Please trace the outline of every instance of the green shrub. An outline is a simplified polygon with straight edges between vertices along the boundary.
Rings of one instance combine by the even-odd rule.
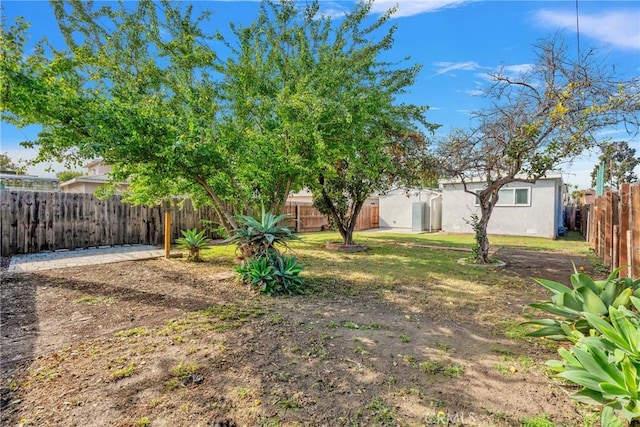
[[[574,290],[556,282],[536,280],[554,293],[551,303],[532,304],[532,306],[562,317],[564,319],[546,319],[527,323],[543,326],[529,335],[568,339],[575,343],[569,349],[561,348],[557,351],[562,359],[548,361],[547,365],[559,372],[557,375],[582,388],[571,396],[579,402],[603,406],[601,425],[609,427],[625,426],[625,420],[635,424],[640,416],[640,304],[638,280],[617,278],[620,268],[603,281],[595,281],[583,274],[576,273],[570,277]]]
[[[603,405],[612,409],[614,413],[608,412],[602,416],[613,420],[617,416],[629,420],[640,418],[640,344],[640,314],[622,307],[617,309],[611,305],[608,312],[610,322],[590,313],[584,313],[588,323],[594,330],[593,335],[580,338],[575,345],[568,350],[562,348],[558,349],[562,361],[551,360],[546,364],[559,371],[557,375],[583,387],[580,391],[571,396],[575,399],[584,403]],[[640,309],[640,299],[632,298],[634,305]],[[602,425],[606,425],[604,418]]]
[[[200,249],[206,246],[208,240],[205,236],[205,229],[200,232],[195,229],[185,231],[181,231],[183,237],[179,238],[176,240],[178,247],[189,250],[189,254],[187,259],[198,262],[202,261],[202,258],[200,256]]]
[[[607,279],[594,281],[588,276],[577,271],[571,275],[571,281],[572,289],[560,283],[543,279],[533,279],[538,283],[553,293],[550,302],[530,304],[530,307],[550,313],[561,318],[533,320],[524,324],[539,326],[541,327],[527,334],[530,336],[539,337],[548,337],[554,339],[576,341],[580,336],[588,334],[591,328],[586,319],[584,313],[589,313],[599,316],[607,316],[610,307],[629,307],[631,303],[631,295],[640,298],[640,279],[636,280],[629,278],[617,278],[618,273],[625,267],[620,267],[612,272]]]
[[[298,239],[289,228],[285,226],[283,221],[290,215],[284,214],[277,216],[270,212],[265,212],[263,209],[260,220],[250,216],[237,216],[240,226],[226,242],[235,243],[240,252],[240,256],[243,260],[278,252],[275,245],[281,245],[286,247],[288,241]]]
[[[288,241],[298,239],[283,223],[288,215],[281,215],[277,216],[263,210],[260,221],[250,216],[239,216],[238,220],[242,227],[234,231],[234,234],[226,241],[236,243],[242,263],[236,269],[240,281],[255,286],[263,293],[270,295],[301,293],[304,281],[299,275],[303,268],[294,257],[283,256],[276,245],[286,246]]]
[[[300,293],[302,292],[303,280],[299,275],[303,268],[297,261],[296,257],[286,257],[277,253],[266,256],[251,258],[243,261],[241,265],[236,268],[240,281],[256,286],[263,293],[270,295]]]

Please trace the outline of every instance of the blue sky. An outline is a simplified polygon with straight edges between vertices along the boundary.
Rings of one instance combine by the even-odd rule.
[[[524,69],[535,60],[532,45],[560,30],[572,50],[576,51],[576,2],[572,0],[539,1],[445,0],[378,0],[374,5],[374,12],[381,13],[399,2],[399,8],[392,22],[398,25],[394,50],[388,53],[388,60],[399,60],[410,55],[410,62],[423,65],[418,81],[406,97],[407,101],[429,105],[428,120],[442,125],[439,134],[469,125],[469,113],[483,106],[484,100],[477,94],[488,84],[485,75],[503,66],[513,71]],[[622,76],[627,78],[640,75],[640,1],[592,1],[578,0],[580,49],[597,48],[600,56]],[[45,37],[57,45],[61,40],[49,2],[2,0],[3,12],[9,22],[21,15],[31,24],[31,43]],[[213,13],[209,25],[224,32],[230,22],[247,23],[256,15],[258,3],[253,1],[199,1],[194,3],[196,9],[210,9]],[[33,157],[34,153],[19,146],[19,141],[36,138],[37,127],[18,129],[2,122],[0,152],[7,153],[14,159]],[[595,150],[563,168],[565,182],[584,188],[590,185],[589,176],[598,154]],[[353,1],[321,1],[324,12],[337,17],[353,6]],[[608,129],[598,135],[603,139],[608,138],[630,140],[627,135],[615,129]],[[46,164],[29,168],[29,173],[51,177],[54,172],[45,172]],[[629,143],[640,153],[640,139],[636,138]],[[63,170],[60,165],[52,164],[54,171]]]

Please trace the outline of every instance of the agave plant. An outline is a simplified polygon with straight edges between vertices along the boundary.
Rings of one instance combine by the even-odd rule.
[[[585,316],[585,312],[597,316],[607,316],[610,307],[630,307],[632,295],[640,299],[640,279],[622,278],[617,277],[619,273],[624,267],[620,267],[612,272],[606,280],[594,280],[585,274],[576,271],[571,276],[571,288],[560,283],[543,279],[535,279],[535,281],[553,293],[550,302],[545,302],[532,304],[528,306],[561,317],[561,319],[539,319],[524,323],[540,327],[529,333],[528,336],[541,337],[547,337],[555,339],[575,341],[583,335],[587,335],[592,328]]]
[[[177,239],[178,247],[189,250],[189,254],[187,259],[198,262],[202,261],[202,258],[200,256],[200,249],[206,245],[208,240],[205,236],[205,230],[198,232],[196,228],[191,230],[181,231],[183,237]]]
[[[281,255],[277,245],[286,247],[288,241],[298,239],[284,223],[288,214],[278,215],[263,210],[260,220],[249,216],[239,216],[238,221],[242,226],[226,241],[236,243],[242,263],[236,269],[240,281],[256,286],[263,293],[270,295],[299,293],[302,291],[303,279],[299,275],[303,268],[297,261],[295,257],[288,257]]]
[[[558,375],[582,387],[580,391],[571,395],[574,399],[587,404],[605,405],[602,415],[602,426],[624,426],[622,419],[637,420],[640,416],[640,314],[621,306],[617,308],[611,305],[607,312],[610,323],[593,313],[584,313],[585,319],[594,332],[594,336],[582,337],[568,350],[561,347],[558,352],[563,360],[548,361],[547,365],[559,371]],[[640,299],[631,296],[631,303],[636,310],[640,310]]]
[[[294,257],[285,257],[276,253],[268,256],[257,257],[246,260],[239,266],[236,269],[239,275],[239,280],[243,282],[257,287],[261,293],[272,295],[301,293],[304,280],[299,275],[303,268]]]
[[[263,209],[260,220],[250,216],[241,215],[237,217],[239,223],[241,227],[235,230],[233,235],[228,238],[225,242],[235,243],[239,249],[241,259],[247,259],[276,251],[276,245],[280,244],[286,247],[288,241],[298,239],[288,227],[284,224],[284,220],[290,215],[286,214],[276,215],[270,212],[265,212]]]

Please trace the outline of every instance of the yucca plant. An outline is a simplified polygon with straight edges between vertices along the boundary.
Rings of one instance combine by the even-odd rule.
[[[632,295],[640,299],[640,279],[622,278],[617,277],[619,273],[624,267],[620,267],[612,272],[605,280],[594,280],[587,275],[576,271],[571,276],[571,288],[560,283],[543,279],[533,279],[538,283],[553,293],[550,302],[535,303],[528,305],[536,310],[541,310],[559,317],[551,319],[539,319],[524,323],[540,327],[529,333],[529,336],[575,341],[583,335],[588,335],[591,328],[585,317],[585,313],[590,313],[597,316],[607,316],[610,307],[630,307]]]
[[[193,261],[198,262],[202,261],[200,254],[200,249],[206,246],[208,240],[205,236],[205,230],[198,232],[196,228],[191,230],[181,231],[183,237],[176,239],[176,244],[177,242],[179,248],[187,249],[189,250],[189,254],[187,259]]]

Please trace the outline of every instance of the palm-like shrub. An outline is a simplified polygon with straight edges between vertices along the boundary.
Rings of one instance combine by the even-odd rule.
[[[189,254],[187,259],[192,261],[199,262],[203,260],[200,256],[200,250],[206,245],[208,240],[205,236],[205,230],[198,232],[195,228],[191,230],[181,231],[183,237],[179,238],[176,240],[178,247],[189,250]]]
[[[299,275],[303,268],[294,257],[283,256],[280,252],[278,246],[287,248],[287,242],[298,239],[284,223],[288,214],[278,215],[263,210],[260,220],[250,216],[238,216],[238,221],[241,226],[226,242],[235,243],[240,254],[241,263],[236,269],[240,281],[249,284],[258,288],[260,292],[270,295],[300,293],[304,282]]]

